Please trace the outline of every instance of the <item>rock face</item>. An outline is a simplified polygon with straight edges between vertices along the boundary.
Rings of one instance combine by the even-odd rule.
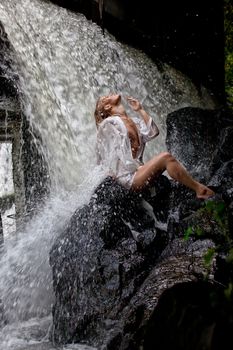
[[[196,200],[193,192],[162,175],[150,189],[140,194],[136,194],[126,190],[109,177],[96,189],[90,200],[89,204],[77,210],[73,215],[68,226],[60,234],[50,252],[50,261],[53,273],[55,300],[53,311],[53,327],[51,336],[56,343],[82,342],[95,346],[99,349],[117,350],[162,349],[168,348],[179,349],[216,349],[227,340],[231,341],[232,318],[233,314],[230,287],[232,279],[232,265],[228,263],[232,244],[232,210],[233,198],[231,165],[233,152],[230,151],[231,120],[225,111],[204,111],[189,108],[177,111],[168,117],[169,132],[167,142],[172,153],[182,150],[189,140],[191,146],[179,155],[193,171],[192,165],[198,161],[200,172],[205,171],[207,160],[210,170],[205,176],[207,182],[212,182],[216,193],[215,197],[207,201]],[[208,149],[205,137],[201,137],[201,130],[206,133],[205,127],[207,120],[213,128],[209,130]],[[192,126],[199,124],[198,139],[192,137]],[[199,157],[195,147],[206,149],[205,158]],[[183,132],[181,125],[185,129],[184,137],[174,137],[175,131]],[[211,121],[216,120],[217,126],[212,125]],[[188,149],[194,150],[188,156]],[[223,153],[224,159],[221,163]]]
[[[183,163],[190,172],[198,178],[206,182],[210,180],[210,178],[216,171],[219,167],[232,159],[232,147],[230,139],[231,139],[233,123],[231,113],[223,108],[218,110],[205,110],[198,108],[187,107],[169,114],[167,118],[167,139],[166,141],[168,150]]]

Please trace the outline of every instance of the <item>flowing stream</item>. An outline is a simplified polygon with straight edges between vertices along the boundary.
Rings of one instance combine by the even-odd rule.
[[[25,227],[7,240],[3,249],[0,271],[0,295],[7,324],[2,326],[0,333],[0,348],[4,350],[27,350],[32,349],[49,350],[54,348],[49,339],[49,331],[51,324],[51,310],[53,299],[51,273],[49,265],[49,251],[52,243],[75,209],[87,202],[93,190],[104,176],[95,164],[95,138],[96,132],[93,114],[97,97],[114,92],[120,93],[123,97],[130,95],[139,99],[158,125],[160,130],[160,136],[151,142],[145,153],[146,158],[165,149],[166,115],[176,109],[187,106],[213,108],[214,104],[203,87],[202,97],[187,77],[167,65],[162,73],[157,67],[144,53],[118,42],[106,31],[104,36],[99,27],[80,14],[74,14],[47,1],[37,0],[0,0],[0,19],[13,49],[11,55],[13,74],[17,74],[21,108],[30,122],[31,127],[41,135],[44,155],[49,165],[49,171],[51,178],[51,195],[43,210]],[[68,345],[63,349],[92,349],[84,345]]]

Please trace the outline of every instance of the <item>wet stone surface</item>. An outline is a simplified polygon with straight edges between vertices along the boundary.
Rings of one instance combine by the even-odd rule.
[[[230,142],[223,142],[221,137],[212,143],[215,157],[209,154],[210,173],[206,174],[206,183],[214,179],[216,195],[207,201],[197,200],[193,192],[162,175],[158,178],[153,189],[137,194],[127,191],[111,178],[106,178],[96,189],[88,204],[75,212],[64,232],[61,233],[50,252],[50,262],[53,272],[55,299],[53,310],[53,323],[52,336],[56,343],[78,342],[82,341],[101,350],[127,350],[150,349],[149,342],[156,344],[156,348],[163,349],[172,345],[169,330],[169,319],[176,323],[180,320],[179,307],[187,317],[188,322],[182,321],[182,326],[174,344],[174,348],[187,350],[188,342],[181,343],[182,335],[188,332],[193,340],[201,327],[203,331],[200,342],[193,341],[193,349],[201,349],[202,343],[207,345],[208,341],[218,345],[217,336],[221,327],[222,341],[231,337],[229,330],[232,326],[232,310],[224,296],[224,290],[231,279],[231,268],[227,268],[227,252],[232,243],[232,172],[223,178],[217,174],[232,162],[230,152],[226,153],[225,163],[219,162],[217,167],[218,154]],[[198,321],[190,308],[191,304],[199,310],[206,299],[206,310]],[[184,304],[175,306],[174,302],[178,287],[181,303],[183,298]],[[160,330],[157,334],[156,328],[161,320],[168,336]],[[164,295],[168,297],[167,308],[160,307],[160,300],[164,300]],[[198,164],[205,173],[206,160]],[[224,320],[226,327],[222,330],[220,323]],[[195,163],[195,158],[190,160],[190,164]],[[211,334],[210,328],[216,326]],[[171,152],[174,145],[170,142]],[[213,301],[207,294],[213,295]],[[182,109],[181,120],[184,113]]]

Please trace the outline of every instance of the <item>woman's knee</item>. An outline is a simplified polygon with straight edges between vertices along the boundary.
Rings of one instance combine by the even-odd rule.
[[[170,161],[174,161],[176,159],[168,152],[162,152],[160,155],[161,159],[166,163]]]

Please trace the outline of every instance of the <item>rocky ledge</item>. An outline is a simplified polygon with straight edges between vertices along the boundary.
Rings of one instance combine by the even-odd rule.
[[[233,146],[231,139],[233,128],[232,114],[225,110],[203,110],[195,108],[184,108],[168,115],[167,120],[168,129],[167,138],[168,150],[184,163],[190,172],[215,190],[217,196],[205,201],[196,199],[193,192],[162,175],[150,189],[140,194],[129,192],[110,178],[106,178],[95,190],[88,205],[78,209],[73,215],[68,225],[58,237],[50,252],[50,261],[53,273],[55,300],[53,308],[53,328],[50,335],[56,343],[82,342],[102,350],[177,349],[217,349],[225,346],[228,341],[232,342],[233,312],[232,300],[233,272],[232,226],[233,222]]]

